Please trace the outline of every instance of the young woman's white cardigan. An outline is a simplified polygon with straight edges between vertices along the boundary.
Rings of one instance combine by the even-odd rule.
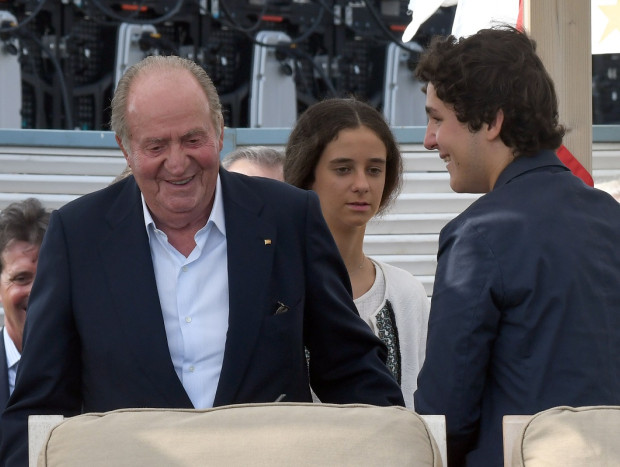
[[[425,357],[425,350],[430,303],[423,285],[407,271],[385,263],[373,260],[376,268],[380,268],[385,279],[385,292],[381,305],[368,316],[361,316],[378,336],[380,326],[377,322],[377,318],[389,303],[395,318],[398,337],[398,346],[400,351],[401,387],[407,408],[414,410],[413,394],[417,387],[417,377]]]

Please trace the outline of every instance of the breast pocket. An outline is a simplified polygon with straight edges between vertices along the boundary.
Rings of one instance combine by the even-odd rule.
[[[273,303],[270,313],[263,318],[263,335],[272,339],[279,339],[283,344],[292,345],[296,343],[300,344],[303,340],[303,303],[302,299],[298,299],[293,303],[287,299],[277,300]]]

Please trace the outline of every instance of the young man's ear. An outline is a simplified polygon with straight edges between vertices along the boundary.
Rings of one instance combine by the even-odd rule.
[[[492,140],[498,138],[500,134],[502,128],[503,122],[504,117],[502,109],[499,109],[496,114],[494,120],[490,123],[486,125],[487,139]]]

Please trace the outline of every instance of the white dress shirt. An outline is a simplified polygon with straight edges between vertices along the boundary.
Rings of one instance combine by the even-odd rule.
[[[196,246],[187,258],[170,244],[165,233],[157,228],[142,196],[143,209],[155,274],[156,281],[170,353],[175,370],[195,408],[212,408],[221,371],[228,326],[229,305],[227,259],[227,246],[223,202],[221,192],[221,183],[218,175],[213,207],[207,223],[195,235]]]

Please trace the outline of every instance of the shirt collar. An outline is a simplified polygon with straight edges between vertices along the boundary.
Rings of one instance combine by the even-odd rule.
[[[221,181],[218,173],[216,184],[216,187],[214,201],[210,215],[205,226],[211,223],[224,235],[226,234],[224,212],[224,207]],[[146,230],[150,239],[151,231],[157,227],[156,226],[145,201],[143,194],[141,192],[141,199]]]
[[[20,353],[16,347],[14,343],[8,334],[6,327],[3,327],[3,332],[5,351],[6,352],[7,368],[10,368],[17,363],[18,363],[21,357]]]

